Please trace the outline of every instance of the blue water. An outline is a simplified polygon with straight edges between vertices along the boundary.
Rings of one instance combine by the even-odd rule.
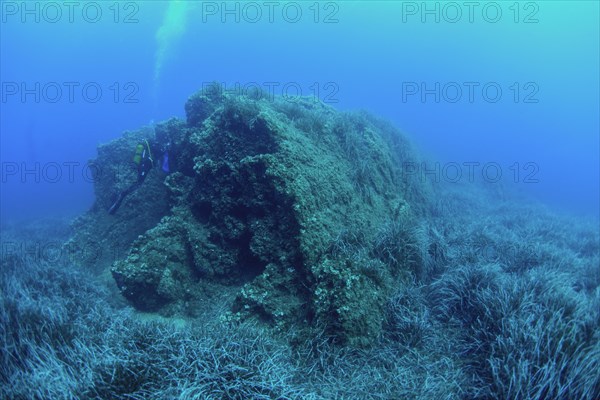
[[[597,2],[477,2],[472,10],[460,3],[418,2],[275,2],[271,9],[263,3],[181,2],[74,2],[1,2],[1,138],[2,182],[0,214],[3,222],[48,215],[73,216],[91,207],[94,197],[86,161],[95,157],[97,145],[118,137],[124,132],[174,116],[183,117],[186,98],[212,80],[224,83],[227,88],[260,86],[275,93],[293,95],[299,90],[342,110],[364,109],[389,119],[417,143],[422,152],[440,163],[425,179],[466,180],[471,165],[475,175],[500,171],[499,185],[516,184],[517,188],[554,207],[574,214],[599,215],[599,6]]]

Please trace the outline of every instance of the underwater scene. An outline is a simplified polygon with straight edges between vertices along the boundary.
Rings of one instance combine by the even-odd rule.
[[[0,1],[0,399],[214,399],[401,400],[406,399],[599,400],[600,388],[600,3],[587,1],[17,1]]]

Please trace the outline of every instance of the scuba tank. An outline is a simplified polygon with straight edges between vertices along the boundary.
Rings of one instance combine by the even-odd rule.
[[[152,157],[150,146],[147,140],[145,140],[144,139],[145,145],[140,143],[136,147],[135,154],[134,152],[133,162],[137,165],[139,166],[142,161],[142,160],[147,159],[150,161],[151,165],[154,165],[154,161]]]
[[[135,153],[133,157],[133,162],[138,165],[140,164],[144,151],[144,147],[142,144],[138,144],[136,147]]]

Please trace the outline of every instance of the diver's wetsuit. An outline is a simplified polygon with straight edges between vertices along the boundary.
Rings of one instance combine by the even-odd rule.
[[[119,194],[116,200],[113,204],[108,210],[108,214],[113,214],[118,210],[126,196],[135,191],[144,181],[148,173],[154,165],[154,160],[152,157],[152,152],[150,149],[150,144],[144,150],[141,157],[138,167],[137,181],[130,186]],[[162,156],[165,157],[166,153]]]

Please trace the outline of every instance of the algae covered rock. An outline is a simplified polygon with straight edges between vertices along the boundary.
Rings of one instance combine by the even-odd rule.
[[[283,331],[292,327],[309,334],[316,326],[323,327],[342,342],[360,346],[369,344],[380,332],[384,306],[393,282],[409,273],[408,268],[388,263],[373,250],[381,226],[410,215],[414,217],[423,212],[427,190],[402,174],[402,163],[415,161],[410,146],[393,127],[364,113],[341,113],[317,101],[306,99],[286,99],[226,94],[212,87],[191,97],[186,104],[187,121],[171,120],[157,127],[153,139],[173,143],[175,147],[173,167],[169,176],[152,170],[153,183],[140,187],[139,196],[152,189],[154,197],[141,199],[138,207],[151,208],[152,222],[144,225],[145,231],[125,237],[130,246],[129,252],[112,264],[113,277],[124,295],[139,309],[167,313],[211,300],[211,294],[226,286],[233,293],[226,319],[254,318]],[[127,204],[122,215],[112,220],[113,226],[130,227],[138,217]],[[100,221],[110,218],[95,209],[86,215],[93,229],[104,229]],[[113,174],[97,183],[97,192],[105,192],[105,186],[119,185],[125,178]],[[125,155],[122,144],[114,146],[113,161]],[[105,194],[98,194],[98,204],[108,204]],[[96,162],[107,159],[103,148]]]
[[[114,263],[113,275],[124,296],[130,300],[137,308],[150,311],[157,310],[162,306],[172,301],[184,299],[189,296],[190,289],[187,284],[193,280],[193,270],[188,267],[193,264],[192,254],[183,221],[176,217],[165,217],[159,224],[134,241],[127,257]]]

